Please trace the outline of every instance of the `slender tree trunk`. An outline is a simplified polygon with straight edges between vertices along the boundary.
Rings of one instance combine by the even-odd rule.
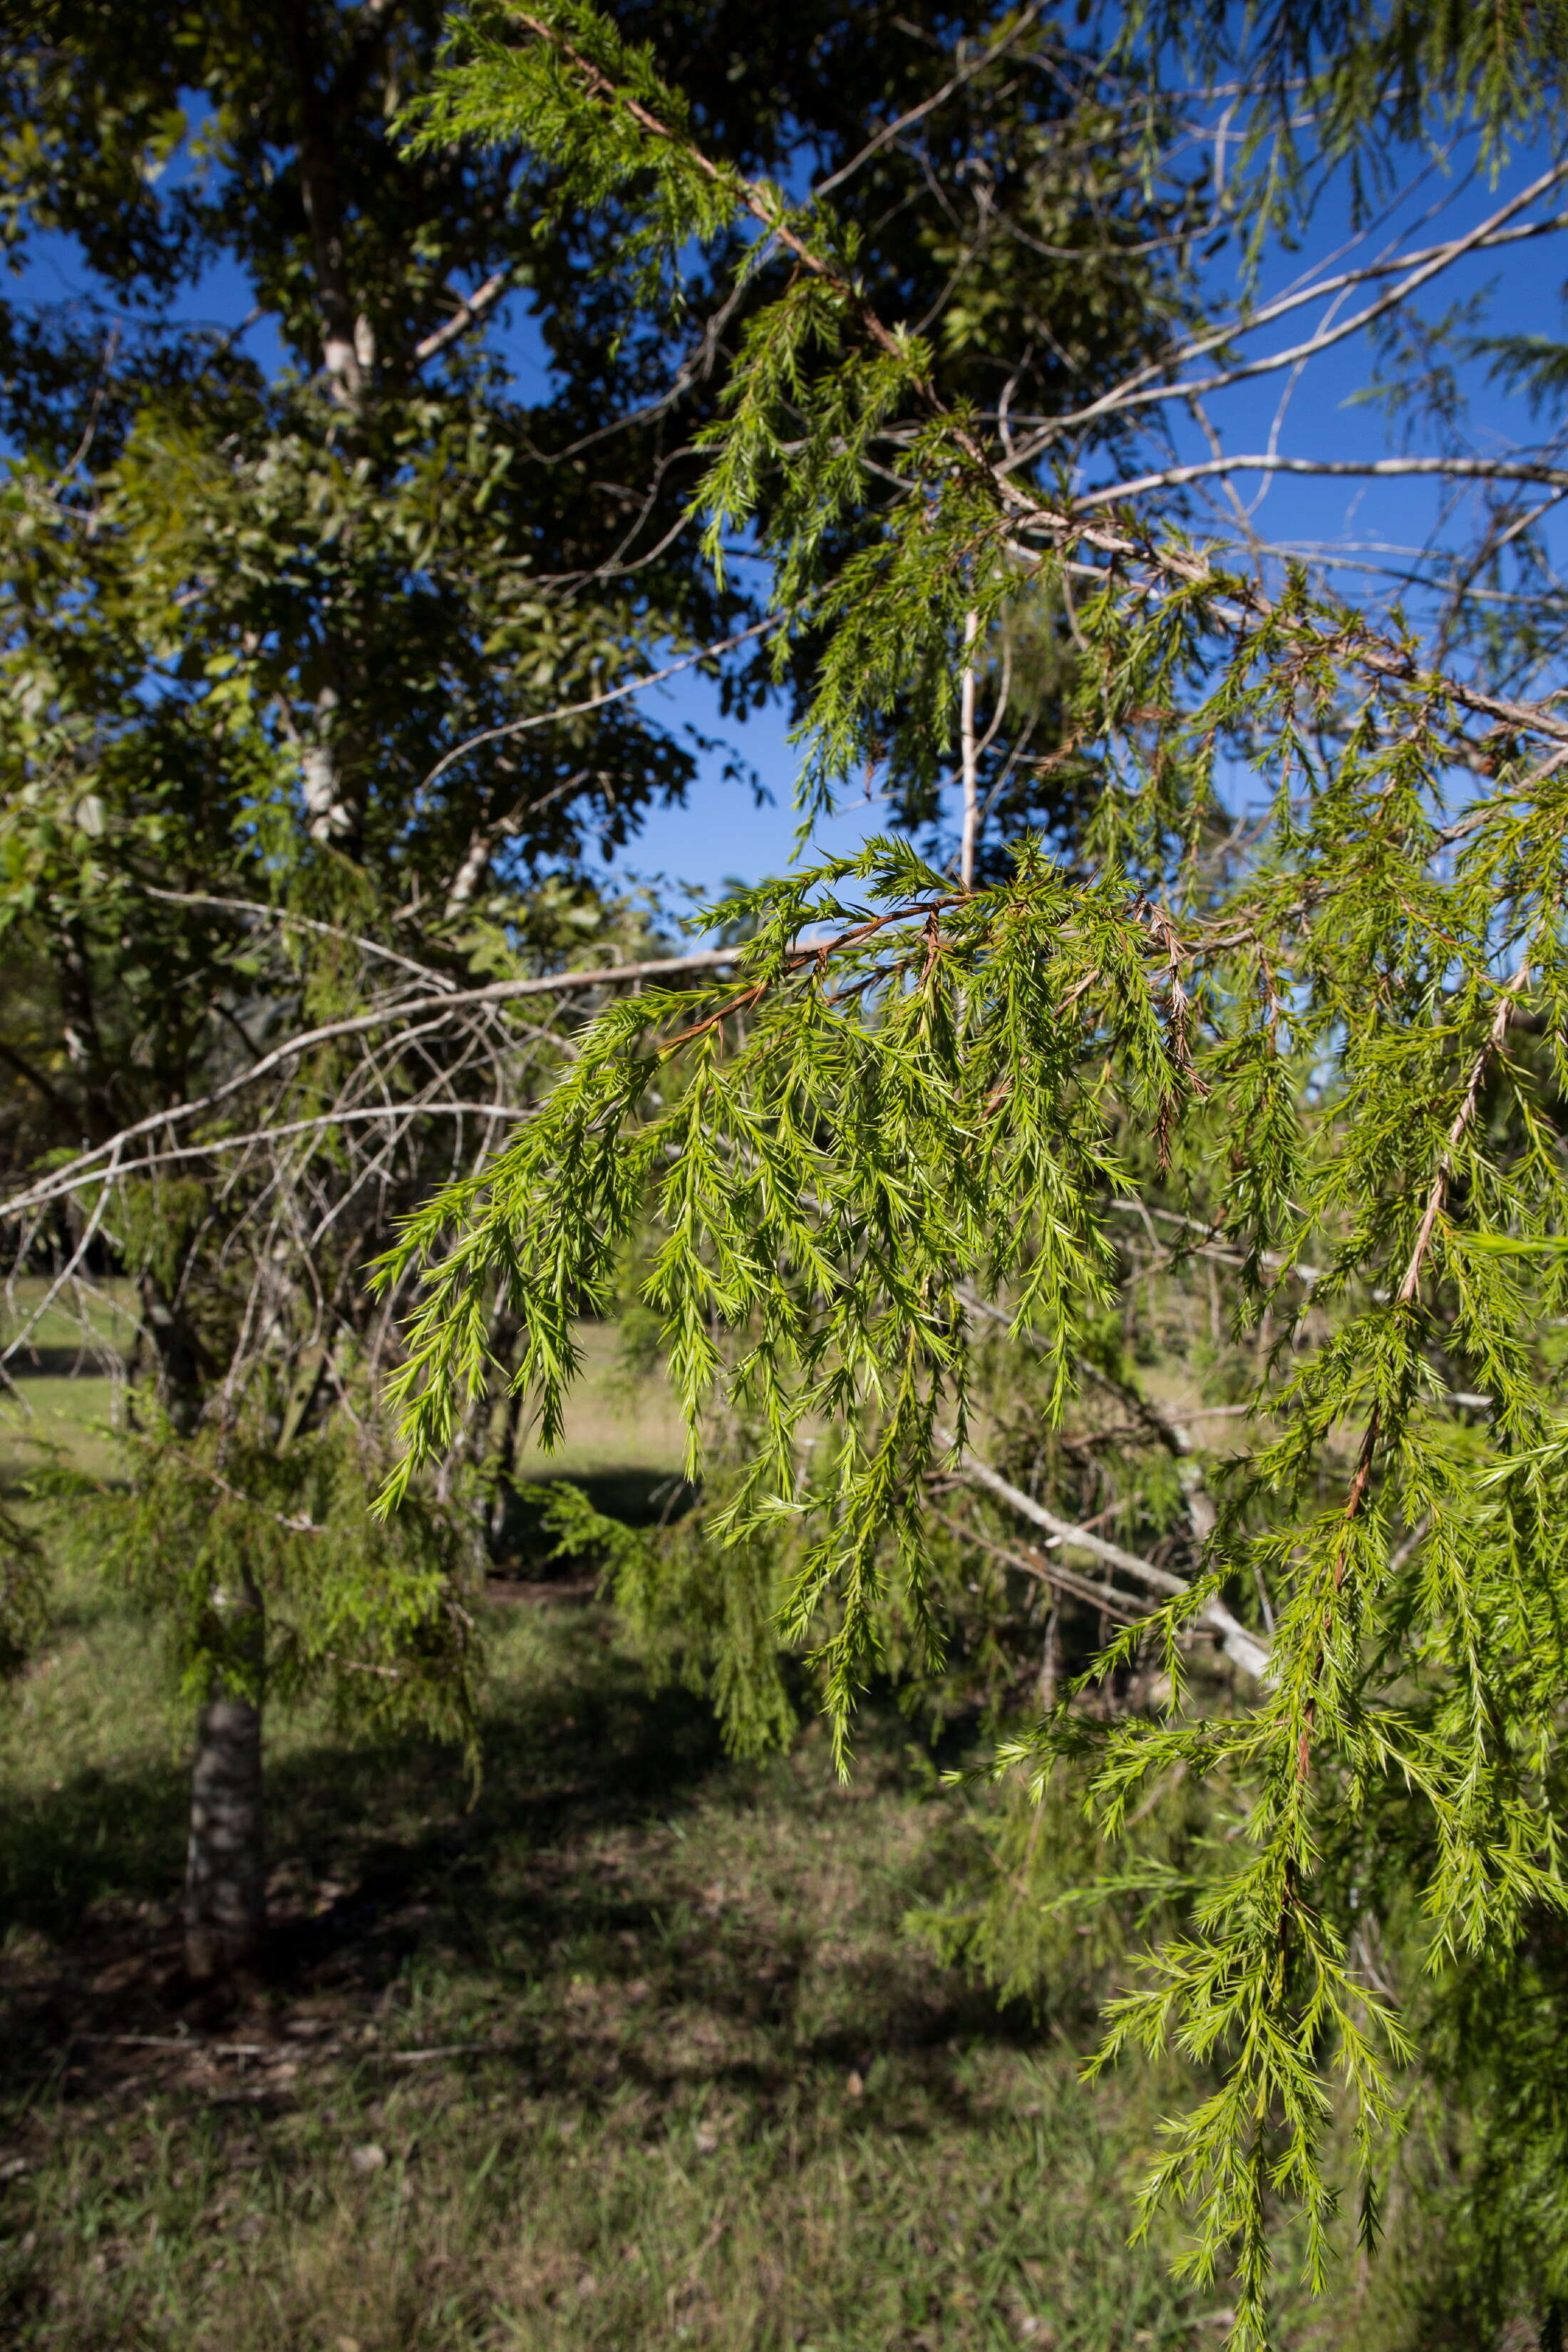
[[[961,686],[961,757],[963,800],[960,856],[960,885],[965,892],[973,890],[979,825],[979,777],[976,719],[976,643],[979,628],[979,614],[972,610],[965,618],[964,659]]]
[[[330,100],[318,85],[310,6],[296,0],[288,19],[296,89],[297,125],[296,153],[300,196],[312,245],[322,360],[335,398],[349,408],[357,405],[374,359],[369,321],[357,312],[348,275],[342,199],[334,165],[335,130]]]
[[[1060,1594],[1052,1591],[1044,1634],[1041,1662],[1037,1682],[1037,1701],[1042,1711],[1048,1710],[1055,1705],[1060,1672]]]
[[[376,343],[371,319],[358,305],[349,270],[342,198],[335,161],[342,132],[340,94],[321,86],[310,0],[295,0],[288,14],[297,110],[296,160],[300,197],[311,242],[316,304],[323,368],[333,401],[353,419],[358,416],[374,384]],[[314,739],[301,758],[302,784],[311,837],[331,845],[358,864],[362,857],[366,791],[363,740],[353,714],[363,708],[371,687],[353,613],[343,617],[328,600],[322,647],[330,675],[316,695]]]
[[[197,1429],[205,1399],[201,1353],[187,1316],[174,1304],[163,1283],[150,1271],[143,1271],[140,1280],[143,1321],[152,1341],[161,1400],[178,1435],[189,1438]]]
[[[198,1983],[213,1983],[243,1970],[259,1958],[266,1926],[261,1680],[265,1624],[261,1596],[247,1576],[229,1603],[237,1669],[233,1676],[216,1670],[196,1726],[184,1901],[185,1961],[188,1975]]]

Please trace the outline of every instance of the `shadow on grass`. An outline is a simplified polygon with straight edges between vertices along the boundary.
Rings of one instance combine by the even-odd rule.
[[[626,1466],[593,1470],[547,1471],[520,1485],[544,1487],[565,1484],[577,1486],[596,1511],[638,1529],[666,1523],[686,1512],[697,1498],[697,1490],[680,1475],[665,1469]],[[539,1573],[555,1540],[545,1532],[540,1507],[514,1487],[506,1492],[500,1526],[494,1539],[498,1558],[527,1573]],[[556,1573],[570,1573],[557,1565]]]
[[[318,1944],[350,1907],[437,1888],[459,1856],[476,1870],[495,1843],[553,1846],[601,1826],[669,1809],[694,1780],[723,1760],[709,1714],[682,1691],[649,1694],[630,1661],[611,1656],[599,1625],[563,1626],[556,1644],[579,1673],[532,1692],[500,1691],[486,1714],[483,1782],[470,1806],[461,1765],[451,1751],[423,1741],[377,1747],[329,1736],[304,1745],[295,1738],[268,1759],[269,1853],[310,1875],[354,1870],[356,1891],[310,1927]],[[186,1819],[186,1773],[174,1763],[77,1770],[43,1790],[15,1797],[0,1811],[0,1920],[68,1948],[94,1907],[168,1904],[178,1892]],[[72,1622],[90,1627],[97,1612],[79,1607]],[[279,1938],[281,1964],[288,1965],[289,1930]]]
[[[7,1370],[14,1379],[46,1378],[68,1378],[102,1381],[106,1413],[108,1410],[109,1381],[104,1362],[104,1348],[73,1342],[65,1344],[29,1344],[21,1353],[8,1360]],[[114,1356],[121,1356],[121,1350],[111,1351]]]
[[[496,2048],[472,2062],[590,2105],[635,2087],[664,2105],[700,2084],[729,2088],[764,2111],[782,2106],[813,2070],[865,2075],[889,2057],[923,2083],[931,2114],[967,2106],[951,2065],[955,2046],[1035,2040],[1035,2025],[910,1947],[899,1931],[904,1908],[936,1893],[940,1838],[892,1868],[878,1849],[878,1775],[898,1777],[896,1729],[877,1763],[869,1721],[858,1801],[837,1790],[825,1762],[745,1770],[724,1758],[709,1709],[677,1687],[651,1693],[637,1663],[615,1648],[601,1612],[551,1612],[534,1664],[497,1685],[486,1721],[484,1783],[470,1808],[457,1759],[426,1745],[371,1748],[331,1738],[281,1740],[268,1774],[274,1922],[263,2001],[274,2028],[308,2004],[351,2035],[402,2000],[414,1976],[440,1985],[434,2040],[468,2042],[477,2015]],[[96,2068],[153,2066],[184,2014],[176,1911],[184,1829],[184,1774],[173,1765],[115,1773],[79,1772],[0,1816],[0,1906],[22,1940],[8,1969],[10,2018],[0,2033],[0,2101],[22,2095],[89,2054]],[[808,1884],[813,1839],[830,1855],[847,1835],[880,1880],[868,1906],[862,1895],[853,1964],[823,1960],[845,1925],[823,1883]]]

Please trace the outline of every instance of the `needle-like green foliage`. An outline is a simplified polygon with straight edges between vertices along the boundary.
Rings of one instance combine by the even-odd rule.
[[[641,199],[636,228],[622,253],[639,292],[647,297],[679,287],[673,265],[689,240],[710,240],[728,226],[745,193],[738,173],[708,166],[696,158],[688,137],[687,109],[657,75],[649,50],[624,39],[599,10],[567,0],[546,12],[556,38],[516,46],[516,32],[544,31],[545,11],[536,19],[524,9],[476,11],[443,79],[410,106],[405,118],[411,151],[426,152],[468,141],[497,146],[521,142],[552,171],[556,203],[597,209],[636,182]]]
[[[1394,2116],[1408,2032],[1356,1955],[1356,1920],[1377,1902],[1375,1866],[1348,1889],[1338,1858],[1391,1789],[1420,1809],[1419,1895],[1431,1963],[1505,1958],[1563,1895],[1552,1787],[1564,1689],[1567,1450],[1555,1330],[1568,1309],[1568,1192],[1560,1110],[1568,1077],[1568,784],[1562,719],[1424,669],[1417,646],[1291,583],[1276,601],[1179,536],[1074,511],[1057,483],[1005,463],[971,413],[944,400],[929,352],[872,312],[830,231],[699,156],[674,100],[584,7],[540,4],[459,34],[452,81],[425,135],[527,136],[607,187],[648,173],[650,239],[734,234],[783,285],[751,315],[696,503],[727,532],[755,523],[773,549],[781,619],[823,646],[807,728],[816,791],[875,759],[894,709],[923,698],[933,729],[949,729],[966,644],[1013,604],[1070,606],[1079,659],[1068,737],[1101,749],[1105,782],[1074,860],[1018,839],[1005,879],[965,889],[892,841],[731,902],[723,918],[755,929],[731,980],[617,1005],[504,1153],[413,1219],[384,1272],[426,1268],[402,1379],[408,1454],[390,1493],[449,1444],[464,1395],[479,1388],[497,1297],[524,1333],[520,1374],[552,1442],[577,1363],[574,1320],[609,1303],[634,1241],[657,1236],[645,1288],[693,1435],[721,1386],[760,1437],[721,1518],[731,1542],[801,1527],[783,1628],[814,1645],[841,1756],[856,1694],[872,1669],[889,1584],[933,1658],[942,1641],[925,1565],[925,1484],[971,1437],[977,1302],[994,1302],[1047,1364],[1047,1420],[1112,1282],[1112,1203],[1131,1182],[1185,1200],[1239,1265],[1244,1314],[1271,1314],[1279,1342],[1261,1372],[1268,1428],[1233,1469],[1199,1580],[1109,1645],[1100,1672],[1162,1643],[1170,1696],[1162,1712],[1091,1722],[1062,1705],[998,1758],[1039,1775],[1069,1759],[1107,1839],[1173,1773],[1225,1776],[1244,1831],[1110,2017],[1103,2060],[1132,2043],[1184,2053],[1206,2087],[1171,2133],[1148,2193],[1191,2202],[1194,2272],[1234,2271],[1237,2342],[1266,2340],[1270,2207],[1283,2196],[1305,2210],[1309,2274],[1321,2280],[1335,2197],[1323,2150],[1342,2098],[1368,2174]],[[1242,1706],[1205,1711],[1190,1695],[1178,1635],[1223,1586],[1237,1604],[1256,1588],[1274,1595],[1267,1679]],[[1221,854],[1215,747],[1246,740],[1275,799],[1244,850]],[[1483,729],[1489,784],[1451,818],[1448,780],[1475,772]],[[1454,1391],[1483,1402],[1484,1426],[1455,1410]]]
[[[454,1223],[465,1231],[427,1286],[399,1382],[412,1410],[405,1468],[447,1440],[458,1391],[486,1378],[486,1312],[499,1283],[525,1335],[521,1379],[539,1398],[545,1443],[558,1435],[563,1390],[576,1369],[574,1318],[610,1301],[623,1255],[652,1202],[661,1238],[645,1293],[663,1318],[670,1364],[693,1438],[721,1369],[720,1331],[749,1336],[730,1381],[767,1436],[727,1511],[727,1530],[738,1538],[770,1513],[795,1512],[797,1441],[807,1427],[830,1426],[831,1529],[807,1554],[788,1608],[792,1624],[809,1625],[831,1587],[843,1607],[827,1654],[829,1702],[841,1739],[867,1654],[885,1543],[894,1540],[918,1598],[918,1481],[965,1417],[963,1283],[1016,1289],[1018,1322],[1043,1332],[1063,1368],[1074,1328],[1106,1293],[1106,1255],[1090,1204],[1117,1177],[1098,1090],[1080,1069],[1085,1028],[1113,1029],[1151,1119],[1190,1078],[1172,1054],[1157,953],[1121,883],[1078,891],[1027,842],[1009,886],[963,901],[904,845],[884,844],[755,906],[763,920],[733,989],[644,996],[609,1016],[541,1114],[470,1187],[442,1196],[412,1223],[402,1248],[435,1256]],[[819,948],[797,945],[805,918],[835,928]],[[1062,1023],[1058,1005],[1076,991],[1079,1018]]]
[[[92,1487],[70,1473],[40,1482],[54,1549],[91,1572],[110,1569],[165,1633],[169,1665],[184,1698],[199,1703],[215,1676],[256,1702],[324,1703],[341,1721],[379,1737],[418,1735],[458,1747],[477,1784],[479,1764],[476,1701],[482,1645],[469,1602],[475,1582],[470,1533],[459,1513],[420,1494],[390,1523],[379,1522],[364,1507],[376,1470],[353,1433],[329,1428],[280,1453],[265,1427],[181,1443],[159,1427],[131,1442],[134,1478],[127,1486]],[[252,1645],[232,1596],[248,1586],[265,1605],[266,1643]]]

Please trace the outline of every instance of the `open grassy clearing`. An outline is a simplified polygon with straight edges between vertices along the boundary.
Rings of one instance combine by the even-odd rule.
[[[16,1279],[0,1297],[0,1346],[8,1347],[26,1332],[25,1342],[5,1367],[5,1386],[0,1390],[0,1480],[15,1481],[55,1463],[96,1477],[112,1477],[118,1468],[119,1382],[110,1376],[114,1359],[122,1359],[135,1338],[131,1285],[121,1280],[96,1286],[79,1309],[68,1291],[48,1305],[51,1281],[34,1276]]]
[[[6,1345],[26,1332],[25,1347],[11,1369],[20,1375],[37,1369],[41,1360],[76,1359],[100,1343],[124,1351],[134,1336],[136,1307],[134,1286],[127,1276],[111,1276],[79,1285],[43,1276],[24,1276],[16,1277],[0,1296],[0,1337]]]
[[[1045,2017],[1004,2010],[904,1930],[909,1909],[937,1898],[973,1861],[964,1805],[905,1723],[870,1711],[852,1786],[837,1786],[818,1732],[763,1769],[728,1763],[703,1709],[677,1691],[654,1695],[598,1605],[564,1596],[491,1601],[486,1781],[472,1809],[455,1760],[432,1749],[365,1748],[319,1717],[269,1725],[276,1968],[229,2013],[193,2009],[179,1982],[177,1917],[189,1717],[167,1690],[156,1631],[93,1585],[68,1585],[53,1639],[20,1688],[0,1703],[0,2342],[21,2352],[406,2352],[658,2346],[862,2352],[1034,2345],[1093,2352],[1198,2352],[1223,2337],[1224,2290],[1172,2284],[1166,2241],[1130,2250],[1134,2192],[1173,2085],[1134,2069],[1087,2091],[1077,2077],[1094,2024],[1076,1989]],[[577,1476],[606,1507],[637,1512],[677,1473],[682,1433],[662,1383],[627,1379],[615,1329],[589,1325],[563,1451],[523,1455],[519,1475]],[[101,1476],[117,1475],[109,1379],[83,1369],[25,1374],[30,1395],[52,1397],[67,1457]],[[1292,2342],[1321,2340],[1302,2312]]]
[[[1136,2074],[1086,2093],[1075,2079],[1087,2019],[1005,2014],[902,1932],[904,1912],[951,1878],[963,1817],[896,1723],[883,1725],[848,1790],[834,1782],[819,1736],[760,1771],[726,1764],[704,1714],[677,1692],[653,1696],[595,1607],[495,1605],[488,1779],[471,1811],[450,1759],[347,1745],[319,1722],[278,1727],[272,1741],[277,1972],[245,2008],[217,2018],[180,2009],[174,1992],[184,1772],[147,1632],[123,1612],[81,1596],[12,1708],[0,1863],[5,1919],[0,2142],[0,2340],[75,2352],[395,2352],[471,2347],[1196,2347],[1218,2342],[1223,2297],[1172,2286],[1156,2249],[1127,2250],[1131,2186],[1149,2145],[1158,2091]]]

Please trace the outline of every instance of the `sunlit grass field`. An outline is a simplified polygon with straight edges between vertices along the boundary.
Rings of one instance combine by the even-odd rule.
[[[0,1480],[12,1482],[53,1463],[98,1477],[113,1477],[118,1465],[115,1433],[120,1418],[120,1383],[109,1371],[114,1358],[123,1359],[135,1335],[130,1285],[111,1281],[78,1310],[68,1290],[49,1305],[51,1284],[38,1276],[16,1280],[0,1298],[0,1348],[22,1343],[5,1367],[5,1383],[0,1388]]]
[[[28,1517],[31,1496],[48,1486],[50,1473],[65,1471],[112,1487],[127,1477],[125,1370],[136,1338],[135,1302],[131,1285],[120,1280],[51,1300],[49,1282],[30,1276],[0,1292],[0,1349],[15,1349],[0,1373],[0,1489]],[[658,1370],[630,1366],[617,1326],[584,1321],[576,1331],[584,1368],[569,1399],[564,1442],[547,1455],[531,1429],[523,1429],[516,1465],[518,1483],[564,1478],[584,1483],[601,1508],[639,1520],[679,1490],[687,1434],[673,1395]],[[532,1515],[521,1512],[513,1532],[526,1535]]]
[[[107,1285],[79,1313],[64,1297],[33,1321],[50,1287],[41,1277],[16,1282],[9,1301],[0,1294],[0,1348],[26,1329],[26,1343],[6,1368],[9,1384],[0,1388],[0,1480],[15,1480],[51,1461],[111,1479],[120,1468],[115,1440],[122,1409],[108,1360],[129,1350],[134,1335],[133,1303],[124,1282]],[[519,1476],[606,1477],[619,1473],[674,1475],[683,1459],[683,1430],[678,1409],[662,1378],[627,1371],[616,1327],[587,1322],[578,1328],[585,1369],[570,1403],[566,1444],[549,1457],[529,1442],[520,1454]]]

